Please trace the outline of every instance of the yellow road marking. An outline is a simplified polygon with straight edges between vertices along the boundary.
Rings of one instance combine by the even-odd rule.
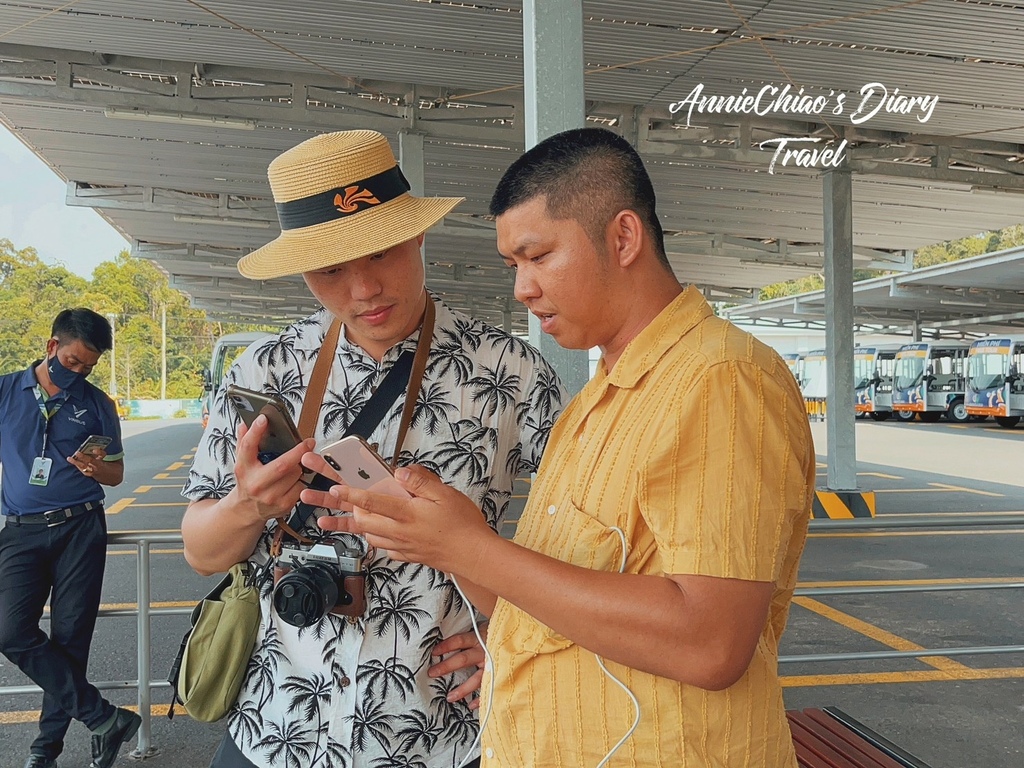
[[[133,556],[137,554],[137,549],[133,549],[129,550],[107,550],[107,556],[120,556],[129,555]],[[183,554],[183,548],[179,549],[151,549],[149,554]]]
[[[994,584],[1024,582],[1024,576],[1020,577],[962,578],[928,579],[859,580],[839,581],[798,582],[797,588],[853,587],[900,586],[956,585],[989,583]]]
[[[877,493],[915,493],[938,492],[960,492],[995,497],[1005,497],[1002,494],[940,483],[928,483],[933,487],[929,488],[889,489],[878,489],[874,491]]]
[[[161,473],[158,473],[154,475],[153,479],[158,480],[181,480],[183,481],[188,479],[188,477],[178,476],[172,476],[165,472]]]
[[[162,502],[158,503],[155,502],[151,503],[134,503],[132,507],[184,507],[188,505],[188,502]]]
[[[179,461],[171,464],[167,467],[167,471],[174,471],[179,469],[184,466],[183,462]]]
[[[1000,668],[978,669],[966,668],[962,671],[930,670],[921,670],[900,672],[858,673],[823,675],[799,675],[781,676],[780,681],[783,688],[876,684],[962,681],[975,681],[1024,678],[1024,668]]]
[[[31,723],[37,722],[40,716],[40,711],[24,711],[0,712],[0,725]],[[150,711],[152,716],[166,716],[169,706],[168,704],[151,704]],[[176,716],[185,717],[189,717],[182,706],[176,709]],[[138,706],[124,706],[123,708],[138,712]]]
[[[965,492],[994,497],[1005,497],[1004,494],[984,491],[941,483],[933,482],[928,484],[930,485],[955,491]]]
[[[173,529],[149,529],[127,530],[115,530],[109,531],[110,533],[137,534],[177,533],[180,533],[180,529],[175,528]],[[133,545],[122,545],[125,546],[135,546]]]
[[[865,537],[869,538],[880,537],[935,536],[958,536],[1004,534],[1019,534],[1024,533],[1024,529],[998,529],[1000,530],[960,531],[909,531],[875,532],[823,533],[808,533],[807,538],[848,538]]]
[[[194,454],[187,454],[182,456],[181,455],[181,460],[184,461],[190,460],[194,458]]]
[[[963,425],[950,425],[949,424],[950,428],[959,429],[968,429],[968,427]]]
[[[154,486],[143,485],[135,489],[134,493],[139,494],[145,493],[149,491]]]
[[[124,497],[105,509],[105,515],[113,515],[118,514],[133,503],[136,499],[133,497]]]
[[[811,598],[798,596],[793,598],[794,603],[821,616],[893,649],[901,651],[920,651],[926,648],[908,640]],[[937,669],[949,672],[969,670],[966,666],[948,658],[938,656],[934,657],[919,657],[918,660]]]
[[[905,478],[898,476],[877,472],[864,472],[856,474],[859,476],[871,476],[885,479],[898,480],[902,480]]]

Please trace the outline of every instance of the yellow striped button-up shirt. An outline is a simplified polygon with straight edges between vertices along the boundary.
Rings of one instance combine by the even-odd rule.
[[[636,732],[616,751],[608,766],[664,766],[674,768],[791,768],[796,762],[777,673],[778,643],[786,622],[805,539],[815,472],[814,453],[801,394],[786,364],[773,350],[717,316],[692,286],[681,294],[628,345],[610,374],[600,362],[596,376],[568,406],[553,430],[516,537],[518,544],[588,569],[619,571],[622,543],[613,526],[623,530],[628,547],[625,572],[650,575],[689,574],[775,583],[770,612],[749,668],[738,682],[723,691],[708,691],[610,662],[608,667],[640,701],[640,720]],[[488,629],[494,661],[483,690],[493,683],[493,710],[485,726],[482,766],[594,768],[629,729],[636,713],[627,695],[601,672],[595,656],[501,599]]]

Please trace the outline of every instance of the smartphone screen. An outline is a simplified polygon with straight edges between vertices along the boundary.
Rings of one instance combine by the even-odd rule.
[[[378,493],[404,498],[412,497],[395,479],[389,466],[364,439],[358,436],[352,435],[321,448],[320,453],[327,463],[337,471],[346,485]]]

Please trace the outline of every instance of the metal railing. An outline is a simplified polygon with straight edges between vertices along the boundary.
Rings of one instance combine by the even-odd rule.
[[[171,688],[165,680],[151,680],[151,620],[153,616],[190,614],[193,607],[151,607],[150,547],[154,544],[184,544],[179,533],[108,533],[108,545],[134,545],[138,548],[137,571],[137,608],[101,609],[100,617],[137,617],[137,680],[95,682],[99,690],[137,689],[138,712],[142,718],[137,745],[131,757],[144,759],[159,753],[152,743],[151,693],[155,689]],[[814,519],[808,524],[811,531],[912,528],[966,528],[1024,524],[1024,514],[996,515],[973,515],[961,519],[922,514],[906,518]],[[1024,653],[1024,645],[1009,645],[927,649],[904,651],[881,651],[821,654],[784,655],[779,658],[780,664],[875,660],[880,659],[964,656],[1015,653]],[[795,589],[795,595],[812,597],[899,593],[913,593],[1013,589],[1024,589],[1024,581],[968,584],[848,587],[811,587]],[[41,689],[33,685],[0,687],[0,695],[41,693]]]
[[[809,521],[810,532],[829,531],[953,528],[983,528],[1024,524],[1024,514],[972,514],[959,517],[919,514],[898,518],[894,516],[877,518],[833,519],[816,519]],[[935,649],[852,652],[828,654],[803,654],[781,655],[778,663],[814,663],[856,661],[902,658],[924,658],[1019,653],[1024,653],[1024,645],[1007,645],[1003,646],[978,646]],[[900,593],[919,593],[1011,589],[1024,589],[1024,581],[1006,582],[987,583],[912,585],[902,586],[896,585],[853,587],[816,587],[796,588],[794,596],[816,597]]]

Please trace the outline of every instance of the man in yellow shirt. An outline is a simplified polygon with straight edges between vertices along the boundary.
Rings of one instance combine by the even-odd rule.
[[[501,255],[516,272],[515,295],[540,319],[542,328],[566,348],[603,350],[596,375],[572,401],[555,426],[513,543],[496,536],[472,502],[420,468],[399,469],[398,479],[415,497],[407,502],[337,485],[333,502],[307,490],[302,497],[314,503],[357,505],[352,524],[395,559],[424,563],[455,576],[473,603],[491,618],[488,642],[494,660],[482,687],[484,725],[482,766],[653,766],[790,768],[796,763],[777,676],[777,656],[806,535],[815,471],[813,448],[801,396],[787,366],[773,350],[714,314],[697,289],[679,285],[666,258],[654,191],[640,157],[626,141],[604,129],[580,129],[550,137],[510,166],[492,198]],[[310,457],[310,467],[326,472],[324,464]]]

